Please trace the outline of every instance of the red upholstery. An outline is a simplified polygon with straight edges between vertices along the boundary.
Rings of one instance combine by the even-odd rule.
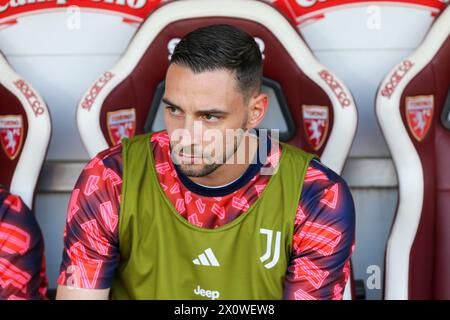
[[[398,211],[390,237],[387,253],[386,276],[386,298],[431,299],[450,299],[450,136],[450,37],[450,7],[447,8],[435,23],[423,43],[416,52],[392,72],[380,89],[378,97],[378,111],[381,124],[387,126],[384,130],[397,170],[405,166],[407,159],[396,157],[396,153],[405,153],[405,150],[396,147],[394,140],[402,140],[411,147],[408,151],[412,158],[417,160],[417,167],[411,166],[406,172],[398,172],[400,188]],[[400,126],[408,134],[394,136],[387,125]],[[385,118],[392,116],[393,111],[400,114],[401,123],[387,123]],[[409,261],[404,261],[395,253],[402,247],[408,254]],[[418,202],[408,210],[403,210],[406,204],[416,200]],[[399,279],[396,272],[402,272],[408,275]],[[408,211],[409,219],[402,217]],[[405,266],[402,271],[398,270],[399,266]],[[416,184],[411,179],[420,179]],[[420,190],[415,191],[416,186],[420,186]],[[398,288],[403,288],[401,293]]]
[[[432,124],[427,137],[422,141],[417,141],[410,134],[423,165],[425,190],[420,225],[411,251],[410,282],[410,298],[439,298],[450,299],[450,217],[449,213],[450,203],[450,131],[443,126],[440,120],[445,100],[448,95],[450,86],[450,37],[445,43],[433,59],[407,86],[402,95],[402,115],[406,124],[405,97],[423,94],[433,94],[435,102],[435,107]]]
[[[36,184],[48,147],[51,129],[50,118],[45,102],[33,88],[13,71],[4,57],[0,53],[0,142],[1,146],[0,153],[0,183],[12,193],[20,196],[31,209]]]
[[[2,168],[0,171],[0,183],[8,189],[10,188],[14,172],[21,155],[24,142],[25,142],[28,131],[28,123],[25,111],[18,97],[3,86],[0,86],[0,102],[1,106],[0,113],[0,119],[5,125],[0,127],[0,135],[2,146],[0,154],[0,167]],[[20,130],[15,136],[18,140],[15,150],[5,148],[9,142],[8,138],[8,131],[13,130],[12,127],[8,130],[9,126],[5,121],[12,121],[16,117],[12,118],[10,116],[20,116],[22,120],[22,124],[21,128],[16,128]]]

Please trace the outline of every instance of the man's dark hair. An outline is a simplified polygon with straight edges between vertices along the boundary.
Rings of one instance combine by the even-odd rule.
[[[192,70],[195,73],[218,70],[228,70],[234,73],[238,87],[247,100],[255,91],[259,92],[261,88],[262,70],[262,57],[258,46],[253,37],[241,30],[233,26],[225,24],[217,24],[197,29],[187,34],[177,45],[172,55],[170,63],[185,66]]]

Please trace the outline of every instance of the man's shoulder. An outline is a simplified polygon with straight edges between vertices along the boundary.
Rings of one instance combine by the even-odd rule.
[[[310,162],[300,200],[300,204],[310,221],[316,220],[323,224],[339,224],[343,226],[342,229],[349,228],[354,224],[354,214],[355,210],[353,198],[349,187],[343,177],[319,161],[315,159]]]
[[[122,144],[120,143],[116,145],[106,149],[98,153],[91,161],[104,161],[110,159],[121,159],[122,157]]]
[[[345,181],[342,176],[337,173],[328,167],[319,160],[319,159],[316,158],[311,160],[308,168],[307,175],[314,176],[321,176],[323,181],[324,180],[328,180],[331,184],[341,183],[345,183]]]
[[[317,155],[313,153],[307,151],[295,145],[285,142],[280,142],[282,141],[277,142],[272,140],[272,146],[277,146],[281,149],[285,149],[285,150],[294,154],[294,156],[305,158],[313,158],[311,159],[317,158]]]
[[[322,197],[324,194],[332,192],[337,191],[339,195],[347,198],[350,194],[350,190],[348,184],[342,176],[331,169],[317,159],[314,159],[310,161],[305,177],[304,183],[304,187],[302,193],[302,198],[309,198]]]
[[[93,158],[89,162],[85,168],[92,168],[96,166],[101,165],[114,170],[121,174],[122,170],[122,161],[123,157],[122,155],[123,147],[122,143],[119,143],[100,152]],[[148,133],[137,135],[132,138],[133,140],[137,140],[148,138],[150,144],[156,142],[160,145],[170,144],[169,143],[168,135],[166,131],[161,131],[157,132]]]
[[[99,170],[99,168],[108,168],[113,170],[121,174],[122,170],[122,144],[120,143],[116,145],[106,149],[98,153],[95,157],[90,160],[84,168],[84,171],[89,170],[89,171],[94,170]]]

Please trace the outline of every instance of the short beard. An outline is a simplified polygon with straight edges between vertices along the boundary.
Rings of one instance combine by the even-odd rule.
[[[200,168],[193,168],[192,166],[188,165],[177,165],[177,169],[184,175],[188,177],[202,177],[206,176],[210,174],[220,167],[222,164],[215,163],[213,164],[208,164],[204,165]]]
[[[229,155],[225,152],[223,156],[223,161],[220,163],[205,164],[200,168],[195,168],[191,165],[176,165],[179,172],[188,177],[203,177],[208,175],[212,173],[220,167],[227,162],[228,159],[235,155],[244,137],[247,130],[246,127],[248,116],[247,114],[240,129],[244,131],[244,132],[239,140],[234,142],[233,152]]]

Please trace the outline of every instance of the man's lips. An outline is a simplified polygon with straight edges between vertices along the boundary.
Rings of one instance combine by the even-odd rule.
[[[194,164],[194,162],[201,160],[203,158],[201,156],[197,156],[183,153],[184,152],[179,152],[177,156],[181,163],[185,163]]]
[[[187,154],[186,154],[181,151],[178,155],[181,157],[186,158],[202,158],[202,156]]]

